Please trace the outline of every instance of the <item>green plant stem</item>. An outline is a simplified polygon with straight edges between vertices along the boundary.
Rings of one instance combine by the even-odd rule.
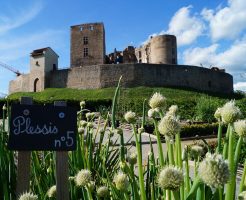
[[[231,200],[234,199],[234,195],[235,191],[232,191],[233,187],[233,183],[235,178],[234,163],[234,134],[232,130],[231,124],[229,124],[229,140],[228,153],[229,169],[231,173],[231,175],[229,181],[226,185],[226,195],[225,199],[227,200]]]
[[[116,127],[116,109],[118,94],[119,94],[120,84],[122,77],[123,76],[121,76],[118,82],[118,85],[115,91],[115,92],[112,104],[112,126],[114,130]]]
[[[174,199],[175,200],[180,200],[179,194],[178,191],[172,191],[172,192]]]
[[[124,140],[124,136],[122,132],[120,135],[120,154],[121,162],[124,162],[125,160],[125,151]]]
[[[185,172],[186,170],[185,177],[185,192],[187,196],[190,190],[190,180],[189,173],[189,169],[188,156],[185,160]]]
[[[168,150],[169,154],[169,165],[175,165],[174,158],[174,153],[173,144],[174,146],[173,141],[170,142],[169,140],[169,146]]]
[[[182,169],[183,169],[182,156],[181,144],[180,133],[177,133],[175,136],[176,148],[177,152],[176,156],[177,154],[177,165]],[[184,186],[183,184],[180,188],[180,199],[183,200],[184,198]]]
[[[222,137],[222,127],[221,122],[219,122],[218,131],[217,139],[218,145],[216,151],[219,155],[221,153],[221,149]]]
[[[162,167],[165,165],[163,153],[162,145],[159,131],[158,130],[157,121],[155,120],[154,119],[155,133],[157,137],[158,152],[160,160],[160,163]]]
[[[137,154],[138,154],[137,159],[138,164],[139,180],[140,188],[141,196],[141,200],[146,200],[146,196],[144,184],[143,170],[142,165],[142,158],[140,146],[137,135],[135,126],[134,125],[133,123],[132,126],[132,127],[136,142]]]
[[[202,182],[200,178],[198,177],[196,177],[194,181],[190,191],[186,199],[187,200],[193,200],[195,197],[196,192],[198,188]]]
[[[246,161],[245,159],[244,164],[243,175],[242,175],[240,183],[239,192],[240,193],[246,189],[245,183],[246,173]]]
[[[229,140],[230,126],[228,125],[225,139],[223,150],[223,158],[226,160],[228,157],[228,144]]]

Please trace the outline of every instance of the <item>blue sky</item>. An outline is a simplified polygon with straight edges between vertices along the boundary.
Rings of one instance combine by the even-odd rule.
[[[246,90],[246,0],[174,0],[170,1],[164,0],[93,0],[89,1],[77,0],[70,1],[62,0],[27,0],[23,1],[15,0],[9,0],[7,1],[0,1],[0,61],[8,64],[25,73],[29,73],[29,56],[31,51],[38,48],[49,46],[57,52],[59,56],[59,68],[69,67],[70,57],[70,26],[83,23],[94,22],[104,22],[106,33],[106,46],[107,52],[111,52],[115,48],[121,50],[129,45],[138,46],[148,39],[149,36],[155,34],[176,34],[178,43],[178,60],[179,64],[201,65],[205,67],[216,66],[227,69],[225,70],[234,76],[234,89]],[[16,75],[0,67],[0,93],[8,93],[8,84],[9,80],[14,79]]]

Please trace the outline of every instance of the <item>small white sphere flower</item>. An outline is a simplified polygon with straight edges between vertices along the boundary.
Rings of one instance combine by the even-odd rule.
[[[119,173],[115,175],[113,182],[115,183],[117,189],[121,191],[127,191],[129,185],[129,181],[127,175],[122,172],[119,172]]]
[[[82,120],[79,122],[81,127],[85,128],[87,126],[87,122],[83,120]]]
[[[81,101],[80,103],[80,107],[83,108],[84,108],[85,104],[86,104],[85,101]]]
[[[104,186],[100,186],[97,190],[97,194],[99,198],[100,197],[104,198],[109,196],[109,191],[108,187]]]
[[[162,95],[160,93],[156,92],[156,94],[155,92],[151,98],[150,97],[149,104],[152,109],[159,108],[164,108],[166,105],[166,98]]]
[[[172,115],[176,116],[176,114],[178,110],[178,106],[176,105],[171,105],[173,106],[169,107],[169,109],[167,113],[165,114],[168,115]]]
[[[144,133],[144,129],[145,128],[142,127],[138,128],[138,134]]]
[[[173,138],[173,136],[179,132],[180,132],[181,127],[178,118],[172,115],[165,115],[161,120],[158,126],[158,128],[159,132],[169,138]]]
[[[49,198],[54,197],[56,197],[56,185],[52,185],[54,186],[50,187],[47,193],[47,195]]]
[[[217,109],[214,114],[214,117],[219,121],[221,121],[221,114],[222,108],[217,108]]]
[[[178,168],[174,166],[167,166],[163,168],[159,174],[158,179],[158,183],[159,187],[160,187],[165,190],[175,190],[179,189],[183,182],[184,177],[181,169]]]
[[[81,169],[75,177],[75,182],[77,186],[83,187],[90,183],[92,179],[91,173],[90,171],[86,169],[82,169],[82,171]]]
[[[95,117],[95,113],[93,112],[90,112],[86,113],[86,118],[89,120],[93,119]]]
[[[78,133],[80,134],[84,134],[84,128],[80,127],[78,129]]]
[[[3,111],[6,111],[7,109],[6,105],[4,104],[2,108]]]
[[[221,117],[223,122],[226,123],[226,124],[235,122],[239,118],[241,114],[240,109],[236,106],[235,105],[235,101],[231,101],[229,102],[228,102],[222,107],[221,112]]]
[[[148,117],[151,118],[155,118],[159,117],[159,111],[158,110],[160,109],[149,109],[148,112]]]
[[[238,200],[246,200],[246,191],[244,191],[242,192],[238,195]]]
[[[93,128],[93,123],[92,122],[88,122],[87,125],[88,128]]]
[[[246,120],[239,120],[235,122],[234,123],[234,129],[235,131],[239,136],[246,137]]]
[[[20,196],[18,199],[19,200],[37,200],[38,198],[38,196],[33,194],[34,193],[29,192],[25,192],[27,193],[24,193],[21,195]]]
[[[136,114],[133,112],[131,111],[127,111],[129,112],[125,113],[124,117],[127,122],[130,123],[135,123],[136,121]]]
[[[207,153],[205,158],[200,164],[198,169],[200,178],[201,178],[204,183],[209,186],[215,188],[221,187],[222,186],[228,182],[230,174],[229,169],[228,162],[224,160],[220,154],[213,154]]]
[[[133,165],[137,163],[137,153],[133,152],[129,154],[128,153],[127,160],[131,165]]]
[[[191,145],[190,153],[192,157],[192,158],[196,159],[204,154],[204,148],[202,146],[198,145],[193,145],[192,147]]]

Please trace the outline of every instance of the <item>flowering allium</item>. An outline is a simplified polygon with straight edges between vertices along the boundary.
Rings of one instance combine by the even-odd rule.
[[[238,200],[246,200],[246,191],[244,191],[242,192],[238,195]]]
[[[192,147],[191,145],[190,153],[193,158],[196,159],[201,156],[204,152],[204,148],[202,146],[198,145],[193,145]]]
[[[83,120],[80,121],[80,126],[84,128],[87,126],[87,122]]]
[[[93,112],[90,112],[86,113],[86,118],[89,120],[93,119],[95,117],[95,113]]]
[[[235,122],[234,123],[234,129],[235,131],[239,136],[246,137],[246,120],[239,120]]]
[[[127,111],[129,112],[125,113],[124,117],[127,122],[130,123],[135,123],[136,119],[136,114],[133,112],[131,111]]]
[[[97,190],[97,194],[99,198],[100,197],[104,198],[108,196],[109,194],[109,192],[108,187],[104,186],[100,186]]]
[[[177,117],[176,117],[172,115],[165,115],[161,120],[158,126],[158,129],[160,133],[168,137],[169,138],[171,138],[180,131],[180,123]]]
[[[131,164],[133,165],[136,164],[137,160],[137,154],[133,152],[131,153],[127,156],[127,161]]]
[[[38,199],[37,195],[34,195],[34,194],[30,192],[25,192],[27,193],[24,193],[20,196],[18,200],[37,200]]]
[[[172,105],[169,109],[167,113],[165,114],[168,115],[174,115],[175,116],[178,110],[178,106],[176,105]]]
[[[149,104],[152,109],[159,108],[164,108],[166,105],[166,98],[162,95],[161,94],[156,92],[156,94],[155,92],[151,98],[150,97]]]
[[[228,102],[222,107],[221,112],[222,121],[227,124],[230,123],[234,122],[239,118],[241,114],[240,109],[236,106],[235,105],[235,101],[232,101]]]
[[[77,186],[83,187],[90,183],[92,179],[91,173],[90,171],[86,169],[82,169],[82,171],[81,169],[75,177],[75,182]]]
[[[201,178],[204,183],[211,187],[216,188],[220,187],[227,183],[229,179],[230,174],[229,169],[228,162],[224,160],[223,159],[221,155],[217,154],[213,154],[207,153],[205,158],[200,164],[198,169],[200,178]]]
[[[219,122],[221,119],[221,114],[222,108],[217,108],[217,109],[214,114],[214,116]]]
[[[49,198],[54,197],[56,197],[56,185],[52,185],[54,186],[50,187],[47,193],[47,195]]]
[[[129,185],[129,181],[127,177],[127,175],[122,172],[119,172],[119,173],[115,175],[113,182],[115,183],[117,189],[121,191],[126,191]]]
[[[78,129],[78,133],[80,134],[84,134],[84,128],[80,127]]]
[[[174,166],[165,166],[161,171],[158,177],[158,184],[162,189],[166,190],[175,190],[179,189],[183,182],[183,175],[182,170]]]
[[[149,109],[148,112],[148,117],[150,118],[154,118],[159,117],[159,109],[157,108],[155,109]]]
[[[80,107],[83,108],[84,108],[85,104],[86,104],[85,101],[81,101],[80,103]]]

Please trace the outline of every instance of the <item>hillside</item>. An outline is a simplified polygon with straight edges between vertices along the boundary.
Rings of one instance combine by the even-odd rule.
[[[142,113],[142,103],[145,99],[149,99],[154,92],[160,92],[167,98],[167,102],[168,106],[176,103],[179,107],[181,119],[192,119],[197,112],[197,107],[202,106],[199,104],[209,104],[208,107],[212,107],[212,112],[217,106],[221,106],[230,99],[236,99],[237,104],[241,109],[244,114],[246,114],[246,98],[242,94],[236,93],[230,96],[224,95],[212,94],[208,94],[196,91],[187,90],[183,89],[151,87],[138,87],[134,88],[121,88],[120,93],[120,98],[118,104],[118,110],[121,115],[128,110],[132,110],[138,113]],[[35,93],[33,92],[23,92],[11,94],[7,99],[11,102],[16,102],[22,96],[31,96],[36,103],[51,103],[56,100],[64,100],[68,102],[68,104],[78,106],[81,100],[85,100],[87,103],[87,107],[92,110],[97,111],[105,112],[110,108],[115,88],[95,89],[88,90],[84,90],[64,88],[50,88],[40,92]],[[207,105],[202,105],[203,107],[207,107]]]

